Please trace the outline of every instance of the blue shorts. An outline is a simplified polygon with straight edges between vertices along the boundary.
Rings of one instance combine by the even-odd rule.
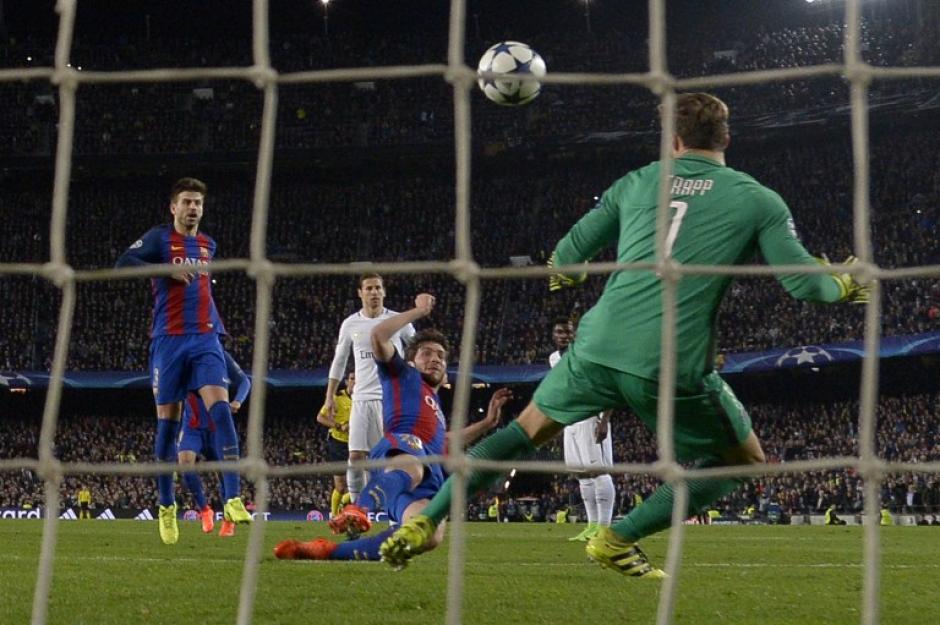
[[[214,434],[207,429],[197,428],[192,428],[185,424],[181,428],[178,446],[178,451],[189,451],[194,453],[203,455],[205,459],[210,461],[219,459],[216,453],[214,443]]]
[[[393,500],[386,502],[386,511],[390,520],[401,524],[403,515],[408,506],[415,501],[423,499],[430,499],[440,490],[445,480],[441,466],[437,464],[425,465],[424,478],[414,490],[403,492]],[[403,453],[420,458],[430,455],[424,446],[416,436],[409,434],[386,433],[383,437],[370,451],[369,459],[379,459],[386,458]],[[372,472],[381,471],[385,469],[377,469]]]
[[[150,370],[153,391],[157,405],[170,404],[182,401],[188,392],[197,390],[210,384],[228,389],[229,383],[224,352],[217,333],[185,335],[167,335],[153,337],[150,347]]]

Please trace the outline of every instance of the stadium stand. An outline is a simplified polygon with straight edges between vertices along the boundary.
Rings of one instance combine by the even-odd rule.
[[[755,404],[749,408],[770,463],[857,454],[857,401],[787,404]],[[753,504],[764,515],[770,503],[779,504],[786,515],[821,514],[832,504],[845,513],[860,513],[862,505],[861,479],[851,471],[822,471],[807,474],[761,477],[722,502],[723,510],[738,514]],[[65,461],[120,462],[151,461],[150,416],[135,414],[97,414],[63,416],[56,439],[57,456]],[[923,462],[940,460],[940,428],[933,417],[940,408],[940,393],[881,398],[878,413],[878,453],[888,461]],[[290,465],[326,458],[324,430],[311,419],[268,419],[265,432],[265,460],[271,464]],[[149,478],[105,476],[71,476],[63,482],[60,489],[65,502],[76,495],[78,483],[90,483],[98,506],[120,508],[153,508],[155,494]],[[940,513],[940,481],[929,475],[895,475],[886,480],[881,499],[891,512],[917,514]],[[301,478],[276,479],[271,482],[271,508],[329,510],[329,495],[332,485],[328,476],[310,476]],[[655,441],[633,415],[621,413],[614,416],[614,456],[637,462],[655,461]],[[0,419],[0,457],[35,457],[40,421],[34,417]],[[511,498],[537,498],[543,521],[549,513],[567,505],[578,485],[568,474],[554,477],[535,492],[511,490]],[[42,503],[42,483],[27,471],[0,480],[0,508]],[[657,479],[644,476],[617,476],[618,512],[625,513],[632,507],[634,493],[646,498],[657,485]],[[469,515],[485,507],[486,495],[474,502]],[[547,456],[560,459],[560,449],[552,448]],[[211,500],[216,499],[212,481],[207,488]],[[515,519],[522,520],[522,506]]]
[[[268,229],[268,254],[284,262],[402,261],[453,257],[453,194],[450,162],[429,162],[453,149],[452,89],[441,80],[407,81],[286,86],[280,96],[277,139],[278,161],[288,172],[274,180]],[[106,267],[149,227],[166,220],[166,187],[181,167],[198,165],[211,186],[204,229],[218,240],[221,258],[246,257],[252,188],[246,167],[258,145],[261,97],[250,84],[220,81],[201,83],[82,86],[74,151],[77,163],[69,204],[68,259],[76,268]],[[613,180],[630,167],[652,159],[657,149],[654,97],[642,89],[547,89],[538,106],[521,112],[476,105],[472,111],[479,170],[472,192],[473,254],[485,266],[505,266],[512,256],[543,263],[549,247]],[[847,84],[835,77],[718,90],[731,103],[736,133],[729,162],[780,192],[790,205],[807,248],[839,260],[851,251],[851,153],[845,128]],[[885,268],[937,264],[940,167],[929,128],[936,131],[937,87],[922,80],[875,84],[872,99],[871,196],[875,258]],[[0,140],[4,145],[0,213],[18,218],[0,220],[0,262],[47,260],[51,180],[47,171],[56,140],[57,95],[48,82],[0,83]],[[729,23],[720,44],[678,33],[669,40],[670,66],[679,77],[841,61],[844,25],[824,12],[799,23]],[[787,298],[772,280],[737,280],[720,316],[720,351],[731,352],[856,339],[862,335],[863,310],[810,308]],[[590,306],[604,284],[597,276],[582,289],[547,299],[542,281],[486,283],[476,357],[479,364],[542,364],[550,351],[549,320]],[[73,370],[142,370],[146,368],[149,292],[141,281],[81,284],[68,367]],[[275,288],[270,361],[273,368],[307,369],[328,364],[339,321],[357,306],[352,280],[332,277],[278,281]],[[408,32],[327,39],[287,30],[272,35],[273,63],[280,71],[444,61],[444,40]],[[758,404],[750,408],[771,462],[857,453],[854,403]],[[250,49],[236,38],[211,41],[193,35],[169,46],[103,30],[77,37],[72,57],[76,66],[95,70],[251,64]],[[3,277],[0,290],[5,311],[0,339],[0,371],[49,370],[59,292],[41,279]],[[599,27],[592,36],[541,28],[514,34],[542,50],[551,69],[559,71],[645,71],[648,59],[630,52],[645,45],[645,22],[638,20],[634,31]],[[789,514],[821,512],[831,503],[848,513],[862,506],[858,476],[840,472],[762,478],[724,503],[730,511],[777,502]],[[139,415],[63,415],[56,443],[61,460],[148,460],[150,421]],[[882,398],[879,410],[879,452],[890,460],[923,461],[940,458],[936,420],[937,394]],[[895,11],[863,23],[863,58],[876,67],[936,62],[936,32],[914,25],[900,3]],[[881,331],[888,336],[936,330],[940,314],[940,283],[932,279],[886,283]],[[244,365],[252,359],[254,285],[243,275],[219,274],[215,294],[229,333],[228,347]],[[267,461],[283,465],[323,458],[322,433],[310,422],[273,421],[265,432]],[[389,280],[389,305],[401,310],[419,288],[437,294],[441,319],[454,319],[463,306],[462,285],[440,276],[400,276]],[[892,511],[940,512],[940,484],[933,477],[897,476],[886,482],[882,497]],[[149,478],[99,477],[91,481],[98,501],[116,507],[151,507],[154,495]],[[50,65],[53,39],[32,33],[0,39],[0,68]],[[310,478],[272,481],[271,507],[327,507],[328,479]],[[4,415],[0,422],[0,458],[36,455],[37,415]],[[656,446],[646,432],[621,419],[614,457],[639,462],[652,461]],[[27,472],[0,479],[0,507],[40,502],[42,484]],[[577,487],[560,476],[534,495],[542,517],[566,504]],[[335,153],[361,163],[354,172],[293,176],[307,158],[321,164]],[[621,513],[655,486],[653,478],[617,477]],[[469,59],[505,35],[486,23],[467,42]],[[827,141],[807,143],[794,128],[822,132]],[[78,477],[62,483],[62,497],[74,496]],[[405,173],[389,165],[405,154]],[[445,328],[455,340],[461,328]]]

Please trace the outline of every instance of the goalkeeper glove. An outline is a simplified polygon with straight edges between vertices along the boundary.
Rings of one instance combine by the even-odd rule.
[[[569,288],[583,283],[587,277],[586,273],[579,274],[573,277],[558,273],[553,273],[549,275],[549,291],[554,292],[565,288]],[[554,268],[555,264],[555,253],[553,252],[546,265],[550,268]]]
[[[868,302],[870,297],[871,285],[861,285],[851,273],[835,273],[830,274],[840,288],[840,297],[838,302],[843,302],[855,304],[864,304]],[[856,263],[858,259],[854,256],[850,255],[842,263],[846,265],[852,265]],[[818,262],[823,265],[830,265],[829,260],[824,254],[822,258],[817,258]]]

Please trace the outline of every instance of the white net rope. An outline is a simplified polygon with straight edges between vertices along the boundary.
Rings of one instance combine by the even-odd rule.
[[[697,477],[745,477],[852,467],[865,479],[863,625],[877,625],[879,609],[879,487],[886,472],[940,472],[940,463],[886,463],[876,456],[875,439],[881,292],[878,281],[940,276],[940,266],[882,269],[873,262],[870,236],[867,89],[872,79],[940,78],[940,67],[872,67],[862,61],[860,50],[860,0],[846,0],[844,63],[676,79],[667,72],[665,0],[649,0],[649,73],[553,73],[541,80],[546,83],[588,85],[638,85],[658,95],[664,112],[656,263],[594,263],[578,270],[600,275],[619,270],[656,271],[662,280],[664,313],[657,443],[659,459],[655,464],[618,463],[610,472],[620,474],[650,473],[674,485],[676,495],[665,568],[669,576],[663,584],[656,624],[672,624],[678,587],[688,480]],[[662,254],[669,221],[667,180],[672,168],[670,140],[677,91],[841,75],[849,79],[854,170],[854,244],[858,265],[835,268],[875,282],[866,312],[859,420],[859,457],[834,457],[769,465],[688,470],[675,462],[672,438],[676,335],[675,287],[683,275],[768,275],[829,272],[832,268],[797,266],[742,266],[730,267],[678,265]],[[279,84],[397,79],[440,75],[454,87],[456,187],[455,260],[436,262],[376,263],[373,269],[385,273],[448,273],[466,285],[466,296],[459,371],[451,421],[456,438],[449,458],[427,458],[426,462],[445,461],[456,480],[452,509],[446,624],[459,625],[463,595],[465,482],[470,468],[564,473],[567,466],[558,462],[498,462],[469,459],[458,436],[467,419],[482,280],[548,277],[547,268],[481,268],[474,262],[470,242],[470,96],[477,74],[464,60],[465,0],[451,0],[447,64],[354,68],[279,74],[272,68],[268,51],[268,0],[253,1],[253,66],[108,72],[77,71],[69,65],[77,0],[59,0],[56,9],[60,16],[54,67],[0,70],[0,81],[48,80],[59,87],[59,117],[50,236],[50,260],[47,264],[0,263],[0,275],[40,275],[63,290],[50,381],[43,414],[37,459],[0,459],[0,471],[32,469],[45,481],[45,518],[32,614],[32,625],[46,624],[59,519],[59,484],[66,474],[156,475],[166,468],[151,462],[138,464],[58,462],[53,450],[78,282],[170,275],[173,266],[74,271],[66,260],[65,231],[75,117],[75,95],[80,84],[238,79],[250,81],[265,93],[250,239],[250,258],[214,262],[213,272],[246,271],[258,284],[252,373],[257,380],[267,376],[272,289],[276,278],[359,273],[361,267],[339,264],[277,264],[266,259],[265,246]],[[261,453],[266,385],[257,383],[252,392],[246,454],[236,467],[256,484],[256,507],[262,514],[267,508],[269,478],[309,474],[331,474],[345,469],[345,462],[273,467],[266,464]],[[238,625],[251,624],[266,523],[253,523],[245,558],[237,620]],[[207,472],[233,468],[232,464],[204,463],[197,470]]]

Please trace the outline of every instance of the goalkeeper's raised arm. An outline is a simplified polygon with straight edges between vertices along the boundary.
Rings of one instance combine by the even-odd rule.
[[[578,221],[558,243],[548,262],[548,266],[554,268],[589,261],[608,245],[617,240],[619,229],[619,210],[609,191],[604,193],[599,203]],[[554,273],[549,277],[549,290],[554,291],[579,284],[587,278],[585,273],[572,274]]]
[[[828,260],[822,261],[810,255],[799,240],[791,213],[782,198],[776,193],[763,187],[759,200],[766,215],[759,232],[759,247],[767,263],[773,265],[804,265],[829,264]],[[870,287],[859,284],[850,273],[835,273],[828,274],[789,274],[776,276],[792,297],[803,300],[825,303],[847,302],[852,303],[863,303],[867,301]],[[849,264],[856,262],[853,256],[844,261]]]
[[[604,248],[617,240],[619,232],[619,210],[609,191],[604,193],[599,203],[579,220],[559,242],[552,255],[554,266],[560,266],[574,264],[590,260]]]

